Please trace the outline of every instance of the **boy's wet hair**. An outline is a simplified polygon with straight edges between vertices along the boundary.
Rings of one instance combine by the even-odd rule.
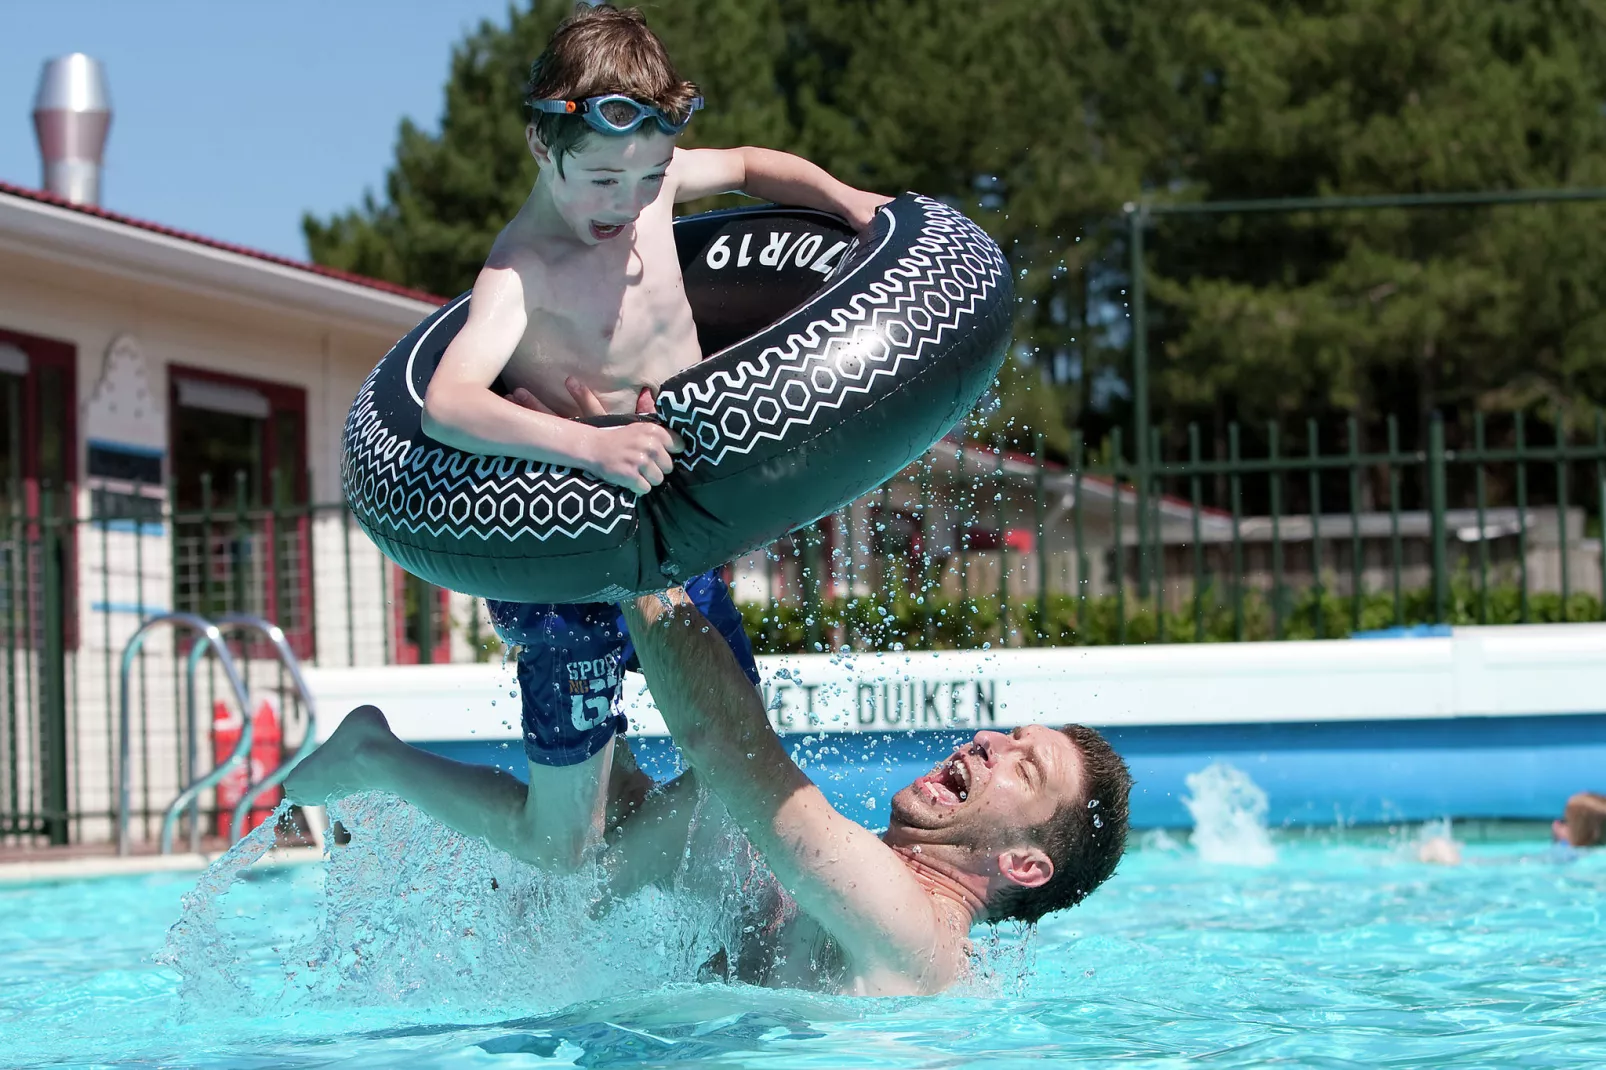
[[[534,62],[526,89],[525,102],[546,99],[578,100],[616,93],[655,107],[676,122],[687,115],[699,88],[679,77],[660,39],[647,26],[645,17],[636,9],[619,9],[610,4],[581,5],[555,31],[542,55]],[[563,155],[575,151],[587,137],[598,136],[579,115],[534,112],[531,120],[542,143],[548,147],[561,177]],[[642,130],[657,130],[656,124],[643,124]]]

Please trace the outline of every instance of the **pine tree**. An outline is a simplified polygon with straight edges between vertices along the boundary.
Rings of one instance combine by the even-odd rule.
[[[1454,413],[1545,396],[1559,401],[1580,390],[1606,401],[1600,297],[1606,255],[1588,238],[1606,218],[1606,206],[1576,204],[1552,207],[1401,210],[1167,221],[1152,240],[1157,320],[1156,400],[1176,437],[1183,414],[1246,419],[1358,413],[1377,437],[1382,413],[1399,410],[1419,437],[1432,410]],[[1606,97],[1606,24],[1587,7],[1536,0],[1350,0],[1346,2],[1221,0],[1198,9],[1179,27],[1180,97],[1189,102],[1196,121],[1178,129],[1183,167],[1166,177],[1189,196],[1209,199],[1606,185],[1606,128],[1599,103]]]

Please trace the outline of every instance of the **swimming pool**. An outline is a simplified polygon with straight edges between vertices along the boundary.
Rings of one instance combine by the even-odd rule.
[[[608,923],[530,939],[467,894],[490,866],[511,887],[522,878],[476,846],[435,835],[433,850],[396,866],[378,854],[341,863],[258,871],[186,913],[187,995],[174,968],[153,962],[196,877],[169,875],[0,888],[0,1066],[395,1067],[651,1066],[672,1065],[811,1067],[1022,1066],[1049,1057],[1107,1066],[1291,1066],[1600,1067],[1606,1056],[1606,851],[1561,858],[1538,839],[1467,843],[1462,867],[1432,867],[1413,861],[1409,829],[1392,835],[1283,834],[1270,866],[1205,864],[1190,848],[1153,833],[1128,856],[1116,878],[1081,907],[1048,920],[1031,940],[1004,932],[983,957],[988,974],[959,995],[871,1000],[690,983],[676,972],[674,943],[692,938],[653,902]]]

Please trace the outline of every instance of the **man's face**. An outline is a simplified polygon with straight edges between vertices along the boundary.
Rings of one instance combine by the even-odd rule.
[[[1016,845],[1024,832],[1050,820],[1060,807],[1082,796],[1082,760],[1078,748],[1063,732],[1035,724],[1006,733],[981,731],[931,772],[893,795],[888,841],[959,843],[990,850]]]
[[[590,135],[563,158],[562,176],[530,128],[531,148],[544,170],[550,170],[552,204],[578,240],[594,246],[628,234],[632,223],[660,194],[674,150],[675,138],[659,131],[651,124],[645,124],[637,133],[622,136]]]

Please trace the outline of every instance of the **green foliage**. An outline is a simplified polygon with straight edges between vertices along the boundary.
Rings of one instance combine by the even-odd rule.
[[[1139,197],[1203,199],[1606,185],[1606,23],[1597,7],[1544,0],[1054,0],[661,0],[646,9],[683,73],[703,86],[710,105],[689,127],[687,145],[759,144],[796,152],[867,189],[914,189],[954,201],[995,234],[1017,271],[1017,347],[978,430],[1028,450],[1036,430],[1062,455],[1078,422],[1094,444],[1121,412],[1088,413],[1088,382],[1103,369],[1127,372],[1126,253],[1120,206]],[[1606,247],[1597,241],[1606,205],[1161,219],[1149,236],[1154,418],[1178,447],[1188,419],[1212,424],[1219,442],[1224,421],[1356,414],[1369,441],[1380,440],[1382,412],[1405,409],[1407,442],[1435,407],[1455,418],[1477,408],[1524,407],[1574,413],[1606,399]],[[534,0],[473,31],[452,53],[438,135],[403,122],[383,193],[336,217],[303,222],[316,261],[449,295],[469,286],[493,238],[524,199],[535,173],[524,144],[520,90],[527,69],[571,0]]]
[[[1029,449],[1032,429],[1041,429],[1063,451],[1075,413],[1075,393],[1045,380],[1048,356],[1069,346],[1080,329],[1080,304],[1062,297],[1071,279],[1078,278],[1094,243],[1078,243],[1090,220],[1103,219],[1136,186],[1138,155],[1112,149],[1096,126],[1058,113],[1065,103],[1103,92],[1099,82],[1120,68],[1124,59],[1098,47],[1098,30],[1085,1],[999,0],[983,5],[907,0],[847,4],[830,0],[690,0],[647,6],[648,16],[683,75],[699,83],[709,102],[682,139],[687,146],[763,145],[799,153],[858,186],[892,192],[908,188],[953,200],[993,231],[1020,272],[1019,358],[1005,378],[1002,405],[986,427],[1014,434]],[[334,218],[303,220],[310,256],[321,263],[450,296],[470,286],[494,237],[526,197],[535,172],[524,143],[520,89],[528,66],[560,19],[573,9],[569,0],[535,0],[497,25],[484,23],[453,51],[438,136],[403,121],[383,193]],[[697,211],[735,200],[721,198],[686,207]]]
[[[1308,589],[1284,592],[1279,633],[1271,602],[1262,592],[1244,592],[1240,626],[1231,601],[1220,592],[1205,592],[1197,620],[1192,606],[1164,613],[1163,624],[1153,605],[1129,596],[1123,605],[1114,595],[1079,600],[1059,595],[1048,599],[1046,628],[1040,625],[1036,600],[1012,600],[1008,608],[1009,642],[1000,644],[997,599],[974,599],[967,603],[944,598],[828,600],[819,607],[817,623],[804,605],[744,603],[740,606],[746,629],[758,654],[795,653],[832,649],[879,650],[972,649],[1001,646],[1096,646],[1166,642],[1218,642],[1346,638],[1353,632],[1435,622],[1431,589],[1403,591],[1398,615],[1391,592],[1370,592],[1361,599],[1357,629],[1352,599]],[[1488,588],[1484,624],[1584,622],[1603,620],[1602,602],[1594,594],[1574,593],[1564,605],[1557,592],[1530,593],[1525,620],[1519,586],[1501,583]],[[1478,590],[1469,577],[1459,576],[1451,582],[1444,623],[1462,626],[1480,624]]]
[[[1171,219],[1158,227],[1150,245],[1157,324],[1156,401],[1162,412],[1259,420],[1296,414],[1355,413],[1375,428],[1380,410],[1404,407],[1417,425],[1434,408],[1456,413],[1548,402],[1551,412],[1606,398],[1601,279],[1606,255],[1589,237],[1606,221],[1606,204]],[[1180,129],[1178,167],[1165,177],[1193,199],[1514,189],[1606,185],[1606,127],[1599,104],[1606,94],[1606,24],[1594,8],[1535,0],[1349,0],[1339,3],[1222,0],[1200,6],[1178,25],[1173,42],[1193,120]]]

